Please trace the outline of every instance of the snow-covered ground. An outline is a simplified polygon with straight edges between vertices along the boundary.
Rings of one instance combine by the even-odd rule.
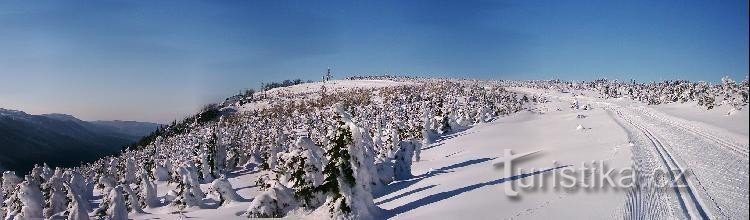
[[[414,82],[400,82],[389,80],[329,80],[331,81],[314,82],[285,87],[275,88],[265,92],[269,94],[290,93],[298,94],[303,93],[312,93],[319,92],[322,86],[324,86],[330,91],[359,88],[365,89],[366,88],[376,88],[406,85],[414,85]]]
[[[425,149],[423,153],[424,160],[414,164],[417,178],[392,184],[389,191],[376,199],[376,203],[397,219],[456,219],[469,215],[476,219],[519,218],[535,219],[546,218],[576,218],[617,217],[621,215],[626,192],[614,190],[590,191],[583,189],[566,189],[549,185],[539,188],[519,189],[520,195],[516,198],[506,196],[502,185],[508,184],[507,177],[521,173],[508,174],[492,166],[494,158],[503,157],[503,149],[511,149],[516,153],[523,153],[542,149],[541,153],[528,160],[516,164],[515,169],[541,170],[564,165],[580,167],[583,162],[603,161],[612,168],[623,168],[631,166],[630,157],[630,148],[627,137],[617,123],[603,109],[580,112],[566,110],[543,113],[525,112],[474,127],[468,130],[451,135]],[[575,130],[578,124],[586,125],[586,130]],[[588,118],[578,119],[577,114],[585,114]],[[550,173],[536,175],[550,177]]]
[[[229,175],[228,179],[236,191],[245,200],[226,204],[222,206],[215,205],[216,195],[209,195],[206,200],[210,201],[206,207],[197,207],[185,209],[184,212],[179,212],[178,209],[167,204],[162,204],[160,207],[151,209],[144,209],[145,213],[139,214],[132,214],[128,217],[135,219],[221,219],[225,220],[230,219],[247,219],[243,214],[249,206],[252,198],[260,193],[259,189],[255,184],[257,177],[257,173],[241,169],[236,171]],[[170,184],[166,182],[157,182],[157,195],[161,198],[166,196],[168,191],[176,187],[175,183]],[[201,188],[204,192],[208,192],[209,184],[202,184]]]
[[[320,97],[322,88],[325,88],[326,92],[330,94],[332,92],[355,89],[365,89],[389,87],[415,85],[419,83],[413,82],[403,82],[388,80],[332,80],[328,81],[306,83],[285,87],[271,89],[257,94],[257,96],[273,96],[278,98],[282,98],[286,96],[304,95],[310,99]],[[271,105],[271,100],[259,100],[251,103],[236,107],[238,111],[250,111],[264,109]]]
[[[413,178],[394,182],[374,194],[375,204],[383,210],[383,218],[404,219],[455,219],[471,217],[471,219],[521,219],[684,218],[748,219],[748,111],[744,110],[730,114],[722,107],[709,111],[697,108],[689,103],[651,106],[624,99],[598,99],[594,94],[576,95],[535,89],[515,88],[516,92],[547,97],[550,102],[534,104],[528,110],[446,135],[423,149],[421,160],[413,164]],[[253,183],[259,174],[246,170],[236,170],[228,179],[245,200],[220,207],[212,206],[176,214],[169,206],[145,210],[148,214],[131,215],[136,219],[172,219],[185,218],[208,219],[242,219],[251,199],[260,193]],[[580,181],[596,179],[597,172],[580,172],[584,168],[601,166],[617,170],[638,169],[634,182],[638,188],[598,187],[586,186],[587,182],[578,182],[576,187],[564,187],[565,181],[556,176],[568,169],[585,177],[576,179]],[[506,173],[504,169],[492,165],[505,156],[505,149],[510,149],[516,154],[541,150],[536,154],[514,162],[514,173]],[[400,84],[394,82],[366,81],[351,83],[334,83],[340,88],[392,86]],[[320,85],[305,84],[268,91],[301,93],[318,91]],[[654,179],[679,183],[682,187],[647,187]],[[520,194],[516,197],[506,196],[505,186],[511,183]],[[160,197],[176,186],[158,183]],[[570,103],[577,100],[580,104],[590,105],[590,109],[570,109]],[[659,176],[653,170],[666,169],[665,175]],[[534,185],[527,188],[521,186],[533,181]],[[302,217],[307,213],[293,214],[289,216]],[[207,192],[208,184],[201,187]]]
[[[706,125],[720,128],[733,133],[747,137],[749,133],[748,118],[749,113],[747,108],[738,111],[734,110],[729,106],[717,106],[714,110],[708,111],[699,108],[695,108],[695,103],[690,102],[688,103],[674,103],[654,106],[652,107],[664,113],[677,117],[692,121],[700,122]],[[744,143],[747,144],[747,138],[744,138]]]

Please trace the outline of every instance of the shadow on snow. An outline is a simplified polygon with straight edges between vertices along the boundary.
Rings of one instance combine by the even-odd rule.
[[[427,178],[446,173],[452,172],[451,170],[476,164],[485,162],[490,161],[497,157],[492,158],[482,158],[469,160],[451,165],[439,168],[407,180],[395,181],[379,190],[373,193],[373,197],[377,199],[390,193],[391,192],[395,192],[406,188],[418,182]]]
[[[416,209],[420,207],[444,200],[482,187],[495,185],[503,183],[510,180],[511,181],[527,177],[562,168],[569,166],[570,165],[564,165],[566,166],[561,166],[538,171],[530,173],[526,173],[513,176],[509,177],[502,178],[490,181],[471,185],[449,191],[439,193],[431,195],[425,197],[408,203],[390,210],[385,210],[385,217],[390,218],[408,211]]]

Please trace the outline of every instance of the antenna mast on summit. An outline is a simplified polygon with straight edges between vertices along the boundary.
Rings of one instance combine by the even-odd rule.
[[[324,81],[328,81],[331,80],[332,76],[331,74],[331,70],[330,65],[327,70],[326,75],[324,77]]]

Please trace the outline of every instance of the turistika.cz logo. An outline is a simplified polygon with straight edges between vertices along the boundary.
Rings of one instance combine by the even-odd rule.
[[[533,155],[542,153],[542,149],[515,155],[511,149],[504,149],[503,157],[494,159],[493,167],[501,169],[506,177],[499,180],[502,182],[505,195],[511,197],[519,196],[518,188],[525,190],[543,189],[547,188],[560,189],[571,191],[581,189],[590,191],[600,189],[610,188],[618,190],[636,187],[676,188],[687,187],[685,177],[689,170],[677,170],[655,169],[650,171],[644,170],[636,170],[630,167],[616,169],[608,167],[605,160],[582,162],[581,166],[563,165],[556,161],[552,161],[553,166],[549,168],[537,169],[522,169],[515,171],[514,164],[526,160],[531,159]]]

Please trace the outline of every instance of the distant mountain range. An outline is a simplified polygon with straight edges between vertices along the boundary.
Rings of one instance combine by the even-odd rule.
[[[67,114],[53,114],[33,115],[20,111],[0,108],[0,170],[13,170],[24,173],[31,169],[34,164],[40,164],[45,162],[51,166],[73,166],[119,152],[122,146],[133,143],[142,137],[147,135],[157,129],[160,124],[146,122],[124,121],[84,121]]]

